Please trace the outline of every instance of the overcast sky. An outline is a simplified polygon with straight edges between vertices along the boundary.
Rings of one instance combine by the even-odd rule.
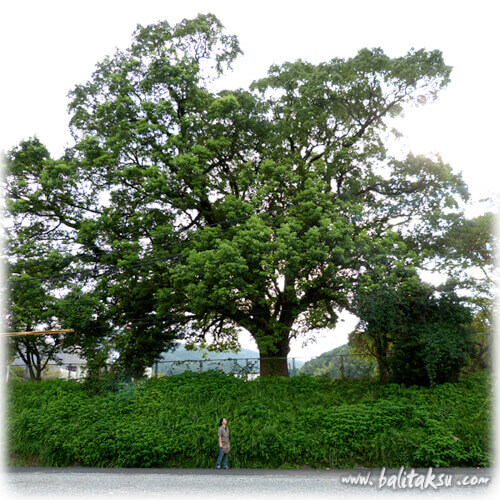
[[[496,194],[499,165],[494,149],[498,142],[499,91],[498,18],[495,1],[477,0],[473,2],[424,0],[410,2],[386,0],[276,1],[271,0],[246,2],[207,0],[160,1],[152,0],[88,0],[84,2],[48,0],[3,1],[0,11],[1,76],[0,81],[0,148],[7,151],[21,141],[36,134],[56,158],[72,142],[68,131],[67,94],[75,85],[88,81],[96,63],[114,52],[116,47],[127,48],[137,24],[148,24],[163,20],[173,23],[210,11],[219,18],[229,33],[237,35],[244,52],[225,81],[227,88],[242,87],[265,75],[269,65],[299,58],[315,63],[338,57],[352,57],[363,47],[380,47],[390,56],[402,56],[411,48],[439,49],[443,52],[446,63],[453,66],[452,81],[436,103],[409,111],[398,126],[406,135],[405,141],[415,153],[438,152],[468,183],[474,201]],[[345,342],[347,333],[355,325],[352,320],[339,327],[336,332],[319,335],[317,342],[303,349],[298,341],[293,345],[291,356],[314,356]],[[477,208],[469,213],[476,214],[485,208]],[[243,347],[252,347],[246,340]]]

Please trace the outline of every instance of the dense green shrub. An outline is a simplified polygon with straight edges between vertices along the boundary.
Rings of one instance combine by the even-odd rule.
[[[467,352],[470,348],[472,315],[469,309],[459,302],[454,295],[445,295],[427,305],[426,314],[422,321],[416,321],[405,330],[396,341],[390,357],[390,364],[393,380],[408,385],[432,385],[455,381],[466,362]]]
[[[362,380],[348,381],[317,379],[306,376],[246,381],[216,372],[201,374],[189,373],[123,385],[112,391],[91,394],[75,381],[11,382],[8,391],[8,433],[10,454],[20,463],[37,463],[50,466],[68,465],[126,467],[214,467],[217,451],[217,425],[222,415],[228,419],[232,444],[231,467],[322,467],[485,466],[489,464],[490,378],[486,372],[471,374],[454,384],[444,384],[431,388],[413,387]]]

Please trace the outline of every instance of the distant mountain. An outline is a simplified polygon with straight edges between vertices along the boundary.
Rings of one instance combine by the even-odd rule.
[[[158,361],[158,373],[176,374],[187,370],[191,371],[224,370],[222,371],[241,372],[246,371],[252,373],[258,373],[260,367],[259,352],[247,349],[242,349],[238,352],[227,351],[221,352],[215,352],[204,349],[191,350],[187,350],[183,344],[178,343],[175,350],[166,352],[162,354],[162,361]],[[305,363],[295,359],[295,367],[297,370]],[[292,364],[291,358],[289,363]]]
[[[207,349],[187,350],[183,344],[177,343],[175,350],[166,352],[162,354],[163,360],[168,361],[202,360],[203,359],[217,359],[219,360],[224,359],[259,358],[259,353],[256,351],[246,349],[242,349],[237,353],[229,351],[219,352],[208,351]]]
[[[345,344],[314,358],[303,364],[299,371],[299,374],[306,374],[318,376],[327,376],[331,378],[366,378],[376,376],[376,364],[374,359],[367,356],[361,356],[353,354],[349,345]]]

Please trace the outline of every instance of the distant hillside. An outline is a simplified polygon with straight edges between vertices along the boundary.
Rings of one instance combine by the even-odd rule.
[[[162,358],[166,361],[181,361],[190,360],[213,359],[218,359],[239,358],[237,359],[246,358],[259,358],[259,353],[256,351],[246,349],[242,349],[237,353],[229,351],[219,352],[208,351],[207,349],[187,350],[183,344],[177,343],[175,350],[166,352],[162,354]]]
[[[176,374],[187,370],[196,372],[216,369],[226,371],[237,372],[246,371],[254,373],[258,373],[260,368],[259,355],[257,351],[246,349],[242,349],[237,353],[232,351],[218,352],[209,351],[205,349],[187,350],[183,344],[178,343],[175,350],[166,352],[162,354],[163,361],[158,362],[158,373]],[[305,363],[295,360],[295,366],[297,370]]]
[[[344,344],[330,351],[324,353],[317,357],[312,359],[304,364],[299,370],[299,374],[306,374],[318,376],[324,375],[333,378],[342,378],[343,375],[346,378],[366,378],[376,376],[376,362],[371,358],[367,356],[352,355],[349,344]]]

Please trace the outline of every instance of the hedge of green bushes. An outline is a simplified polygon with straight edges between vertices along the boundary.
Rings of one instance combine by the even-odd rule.
[[[444,384],[430,388],[384,385],[371,381],[317,379],[305,376],[247,381],[217,372],[199,374],[191,373],[141,381],[118,389],[92,395],[78,382],[60,380],[9,384],[7,412],[9,448],[12,464],[33,463],[49,466],[150,467],[214,467],[217,453],[217,431],[219,419],[224,416],[228,419],[232,445],[229,466],[245,468],[267,467],[271,468],[304,466],[340,468],[371,467],[490,466],[491,377],[486,371],[469,375],[454,384]]]

